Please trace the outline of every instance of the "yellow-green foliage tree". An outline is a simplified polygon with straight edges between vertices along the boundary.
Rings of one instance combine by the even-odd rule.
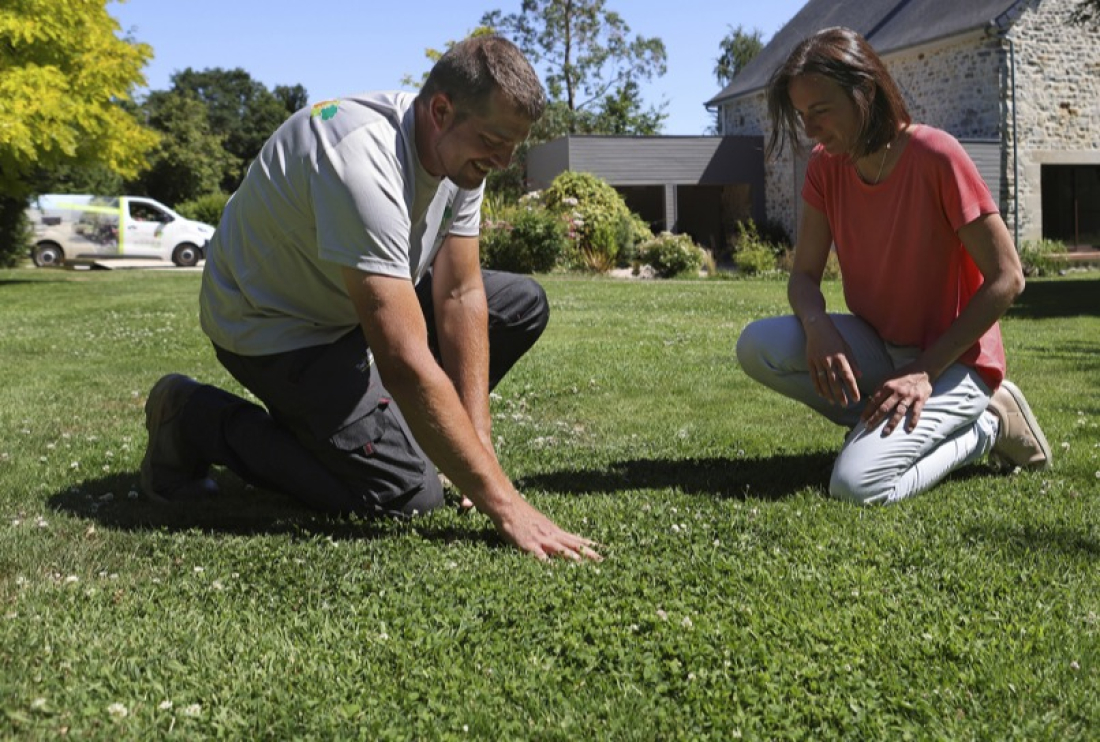
[[[22,215],[34,173],[56,167],[101,165],[125,177],[134,177],[143,165],[145,154],[156,144],[157,135],[143,126],[119,104],[129,100],[134,87],[144,84],[143,67],[153,54],[150,47],[119,36],[119,23],[106,12],[107,0],[4,0],[0,5],[0,263],[10,264],[21,243]]]

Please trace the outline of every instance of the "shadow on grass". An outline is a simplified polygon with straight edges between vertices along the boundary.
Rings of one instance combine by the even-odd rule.
[[[240,536],[263,535],[284,535],[299,538],[330,537],[337,540],[358,540],[390,537],[414,530],[425,540],[449,543],[461,542],[503,546],[504,542],[485,518],[472,514],[467,525],[437,522],[429,518],[402,521],[387,518],[343,517],[323,514],[300,505],[287,496],[246,486],[230,472],[213,472],[221,492],[215,497],[183,503],[155,503],[136,493],[137,472],[117,474],[83,482],[77,487],[52,495],[47,502],[52,509],[95,522],[102,527],[126,531],[201,531],[209,534]],[[449,496],[443,507],[458,511],[458,500]]]
[[[825,494],[837,452],[792,455],[777,455],[752,459],[711,458],[667,459],[640,459],[614,462],[601,469],[565,470],[516,478],[516,485],[522,491],[535,489],[574,495],[580,495],[642,489],[669,490],[718,498],[780,500],[808,488],[816,488]],[[945,481],[958,482],[989,475],[989,470],[980,466],[970,466],[952,472]]]
[[[758,498],[777,500],[809,487],[824,487],[828,482],[835,455],[831,452],[818,454],[780,455],[751,459],[729,458],[639,459],[614,462],[601,469],[566,470],[520,477],[515,481],[520,491],[535,489],[576,495],[642,489],[669,489],[721,498]]]
[[[1025,290],[1017,299],[1008,312],[1008,316],[1031,319],[1044,319],[1081,316],[1100,316],[1100,274],[1094,279],[1080,280],[1029,282]]]

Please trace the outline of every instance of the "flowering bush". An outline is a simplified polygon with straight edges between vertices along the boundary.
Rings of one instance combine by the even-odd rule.
[[[567,171],[558,175],[547,189],[536,197],[550,212],[562,215],[567,221],[573,248],[570,258],[574,267],[605,271],[631,260],[638,244],[652,237],[652,233],[644,222],[629,210],[621,196],[612,186],[591,173]]]
[[[688,235],[670,233],[666,231],[641,245],[638,250],[638,262],[651,266],[659,277],[666,278],[697,271],[702,266],[704,257],[702,249],[696,245]]]
[[[482,266],[486,268],[521,273],[549,272],[562,258],[568,247],[567,226],[564,220],[542,208],[522,204],[515,207],[498,211],[496,220],[486,220],[482,226],[480,242]]]

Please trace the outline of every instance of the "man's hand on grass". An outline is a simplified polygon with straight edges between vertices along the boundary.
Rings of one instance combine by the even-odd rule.
[[[602,562],[602,558],[592,547],[596,544],[588,539],[565,531],[519,496],[506,512],[498,514],[493,520],[499,532],[511,543],[522,551],[542,560],[558,557],[579,561],[586,559]]]

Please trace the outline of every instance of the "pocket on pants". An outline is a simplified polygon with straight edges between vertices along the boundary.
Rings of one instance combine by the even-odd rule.
[[[363,494],[382,504],[420,489],[424,483],[428,463],[414,442],[405,422],[390,399],[380,396],[376,406],[365,415],[352,421],[332,434],[329,440],[332,446],[344,454],[355,471],[352,475],[356,485],[366,490]]]

